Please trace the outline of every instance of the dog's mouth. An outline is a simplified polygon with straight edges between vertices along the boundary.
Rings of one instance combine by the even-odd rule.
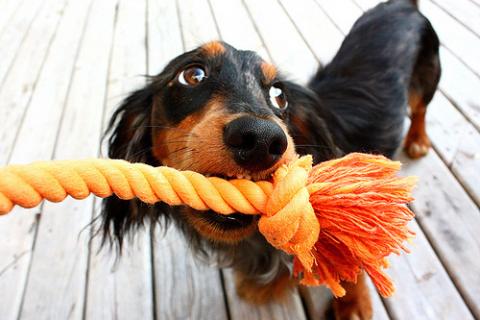
[[[226,215],[217,213],[211,210],[202,211],[188,210],[187,219],[196,230],[203,236],[214,241],[228,243],[236,243],[252,235],[257,229],[258,215],[253,215],[237,213]],[[254,181],[266,180],[270,179],[271,175],[276,168],[259,172],[216,173],[203,173],[207,176],[214,176],[228,180],[235,179],[246,179]]]
[[[269,169],[261,171],[256,172],[248,171],[241,171],[228,173],[214,172],[208,172],[203,174],[208,177],[216,177],[221,178],[226,180],[239,179],[245,179],[249,180],[254,181],[270,180],[272,174],[278,166],[276,166]]]
[[[191,209],[186,209],[185,216],[186,219],[193,228],[202,236],[212,241],[220,243],[235,244],[252,235],[257,229],[258,216],[235,213],[228,215],[224,215],[216,213],[211,210],[205,211],[198,211]]]
[[[211,210],[199,212],[199,217],[206,221],[212,222],[212,226],[219,228],[221,228],[225,231],[238,229],[247,228],[257,220],[257,217],[254,215],[248,215],[239,213],[235,213],[228,215],[219,214]]]

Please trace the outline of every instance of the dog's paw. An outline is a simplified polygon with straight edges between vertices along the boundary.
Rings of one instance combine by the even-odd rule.
[[[372,319],[373,312],[370,300],[366,301],[362,301],[361,299],[345,301],[341,299],[335,299],[333,302],[333,308],[334,312],[335,320],[368,320]]]
[[[365,274],[361,273],[358,278],[356,283],[342,282],[342,286],[346,289],[346,295],[342,297],[334,299],[332,303],[334,314],[336,320],[368,320],[372,319],[373,313],[372,303],[368,287],[365,278]]]
[[[408,135],[404,146],[406,152],[409,157],[413,159],[417,159],[426,155],[431,147],[431,142],[426,134],[421,135],[415,134],[417,135]]]
[[[264,304],[273,301],[280,301],[285,298],[288,294],[295,286],[297,284],[295,280],[291,278],[290,274],[286,272],[281,274],[271,282],[264,284],[248,278],[240,273],[236,273],[236,284],[237,294],[243,299],[252,304]]]

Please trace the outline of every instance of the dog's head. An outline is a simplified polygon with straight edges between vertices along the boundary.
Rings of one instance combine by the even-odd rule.
[[[266,62],[253,52],[237,50],[224,42],[210,42],[192,51],[182,54],[169,63],[160,74],[152,78],[147,86],[128,97],[115,113],[110,123],[111,134],[109,149],[109,157],[144,162],[154,165],[165,165],[179,169],[196,171],[208,175],[255,179],[265,179],[279,166],[295,158],[297,153],[313,153],[317,161],[334,157],[334,148],[325,125],[318,114],[316,97],[307,90],[284,80],[273,65]],[[234,214],[225,216],[209,212],[198,212],[185,208],[175,214],[201,236],[215,242],[236,243],[252,235],[256,229],[256,218],[250,215]],[[114,198],[106,201],[104,212],[105,221],[104,228],[108,232],[113,227],[115,235],[120,238],[132,226],[142,222],[146,215],[156,220],[162,210],[150,208],[135,201],[128,204]]]

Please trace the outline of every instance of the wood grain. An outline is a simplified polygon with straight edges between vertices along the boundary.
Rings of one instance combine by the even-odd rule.
[[[15,57],[17,52],[30,28],[31,25],[42,5],[42,1],[23,1],[17,9],[9,21],[3,32],[0,33],[0,55],[2,58],[2,63],[0,63],[0,86],[1,86],[8,71]]]
[[[385,303],[393,319],[474,319],[463,302],[461,297],[456,290],[451,281],[448,280],[448,276],[438,260],[423,234],[415,222],[410,225],[417,235],[412,248],[412,253],[398,257],[394,256],[390,259],[391,265],[388,272],[395,281],[397,290],[394,296],[385,300]]]
[[[256,27],[271,55],[273,62],[279,67],[281,72],[293,79],[304,83],[314,74],[318,65],[318,62],[288,17],[283,10],[279,3],[273,0],[256,1],[246,0],[244,2],[255,23]],[[265,12],[268,12],[268,19],[265,18]]]
[[[217,268],[206,265],[195,259],[189,249],[183,236],[173,227],[164,233],[157,226],[153,243],[153,252],[156,319],[227,319],[227,312],[219,272]],[[208,4],[205,2],[195,5],[182,15],[183,19],[180,23],[175,1],[166,1],[160,2],[151,0],[148,4],[148,69],[151,74],[159,72],[167,62],[183,52],[184,48],[182,37],[188,40],[186,44],[190,49],[212,38],[218,38],[212,21],[205,21],[205,26],[198,26],[200,30],[196,30],[193,26],[202,24],[196,18],[205,18],[205,12],[198,12],[198,17],[195,16],[195,9],[208,10]],[[208,32],[208,36],[201,36],[197,33],[191,34],[205,29],[210,25],[212,32]],[[181,6],[187,6],[191,5],[182,1]],[[207,15],[208,19],[212,19],[211,15]],[[183,30],[178,29],[181,24]]]
[[[407,173],[419,175],[421,179],[420,191],[417,196],[417,200],[414,204],[417,214],[422,215],[421,203],[427,201],[432,198],[436,200],[435,210],[431,211],[432,220],[423,224],[429,230],[428,237],[433,240],[433,244],[449,271],[465,281],[461,287],[462,294],[467,294],[471,299],[476,295],[475,290],[467,289],[466,283],[474,280],[469,277],[465,277],[463,270],[468,270],[468,274],[473,275],[479,267],[473,258],[469,258],[466,264],[460,265],[465,258],[462,253],[457,253],[444,243],[449,243],[443,235],[447,232],[458,237],[466,242],[465,246],[474,251],[471,257],[476,256],[477,244],[475,240],[469,236],[469,226],[463,223],[451,225],[439,222],[441,216],[447,216],[465,211],[472,224],[476,226],[479,222],[480,217],[474,205],[459,185],[455,183],[455,179],[438,157],[431,152],[430,156],[418,162],[408,161],[408,165],[418,169],[419,164],[423,169],[411,171],[406,167]],[[467,132],[476,137],[476,132],[472,132],[471,126],[461,114],[439,93],[429,108],[429,128],[433,140],[441,156],[447,158],[450,153],[452,159],[456,157],[456,149],[467,136]],[[337,17],[344,16],[343,12],[349,10],[362,14],[361,10],[355,10],[353,3],[347,4],[345,0],[337,2],[328,2],[328,6],[322,8],[333,20],[337,21]],[[447,189],[446,193],[460,197],[455,203],[467,206],[459,209],[442,195],[433,195],[437,191],[442,194]],[[445,183],[431,187],[422,184],[429,180],[432,174]],[[357,17],[350,15],[352,21],[343,20],[344,27],[340,30],[348,30]],[[432,259],[430,267],[435,270],[443,268],[437,259]],[[457,303],[454,308],[464,309],[463,304],[460,299],[456,299]],[[468,177],[467,172],[462,166],[461,172],[456,175]],[[451,283],[447,275],[443,272],[441,280]],[[423,250],[427,250],[430,245],[426,242],[422,242]],[[293,19],[297,21],[304,20],[303,16],[298,15]],[[470,172],[471,182],[475,181],[475,173]],[[450,285],[453,294],[458,296],[454,287]],[[469,146],[473,146],[473,139],[469,139]],[[476,163],[464,168],[470,168],[477,165]],[[399,278],[398,283],[403,284],[403,279]],[[323,5],[327,2],[317,1]],[[406,302],[399,299],[400,304]],[[456,285],[461,283],[455,280]],[[460,134],[454,134],[457,130]],[[403,158],[401,159],[406,161],[409,159]],[[399,306],[397,310],[403,310]],[[478,149],[473,147],[472,151]],[[407,268],[406,272],[411,272]]]
[[[257,33],[246,9],[240,1],[234,1],[212,0],[211,4],[223,40],[243,49],[251,50],[254,48],[260,48],[259,54],[265,59],[270,60],[268,54],[269,50],[265,47],[261,37]],[[223,271],[224,282],[230,314],[231,319],[304,319],[305,315],[298,292],[294,291],[281,303],[270,303],[259,306],[252,305],[244,301],[237,295],[232,272],[228,269]]]
[[[225,269],[223,272],[225,283],[226,294],[230,312],[231,319],[274,319],[279,320],[286,319],[306,319],[301,300],[297,290],[292,291],[282,302],[272,302],[267,304],[255,306],[243,300],[237,295],[235,285],[234,275],[232,269]]]
[[[11,0],[5,0],[0,3],[0,5],[2,9],[0,12],[0,35],[1,35],[6,27],[7,27],[16,11],[23,1]]]
[[[480,78],[467,67],[453,54],[448,49],[441,45],[440,52],[440,58],[442,66],[442,74],[439,85],[442,92],[448,99],[452,101],[455,105],[475,127],[480,132],[480,103],[478,100],[478,88],[480,88]]]
[[[315,72],[318,65],[329,62],[356,18],[366,9],[377,4],[379,0],[305,0],[300,3],[293,0],[197,0],[134,1],[0,0],[0,142],[0,164],[55,158],[79,158],[98,155],[100,133],[117,105],[132,90],[145,84],[144,73],[158,74],[170,59],[207,41],[220,38],[239,48],[257,51],[264,59],[273,61],[289,76],[304,83]],[[330,297],[325,288],[301,289],[306,311],[297,292],[289,296],[285,303],[255,307],[241,300],[236,294],[231,271],[203,264],[192,255],[183,237],[172,227],[164,234],[157,229],[153,243],[149,230],[138,233],[133,241],[127,243],[123,258],[115,262],[115,254],[105,251],[97,254],[98,238],[88,245],[89,228],[78,237],[80,231],[98,211],[101,202],[90,199],[80,202],[68,200],[60,204],[50,204],[31,210],[16,209],[13,214],[0,218],[0,319],[48,319],[53,318],[124,319],[289,319],[322,318]],[[374,319],[465,319],[480,318],[480,281],[477,275],[480,268],[480,241],[477,236],[480,225],[480,135],[480,107],[478,95],[480,69],[479,0],[420,0],[420,9],[430,19],[440,35],[443,72],[439,90],[429,108],[427,128],[435,148],[427,157],[417,161],[411,161],[401,154],[399,159],[405,162],[403,173],[421,177],[413,207],[418,219],[412,225],[418,235],[412,246],[412,254],[392,258],[391,274],[398,288],[395,297],[383,300],[373,293]]]
[[[250,50],[254,51],[267,61],[270,61],[271,59],[262,40],[256,31],[252,20],[251,20],[247,11],[241,0],[232,0],[228,1],[220,0],[210,0],[210,5],[222,40],[230,44],[240,50]]]
[[[456,21],[461,24],[465,27],[473,32],[478,36],[480,36],[480,7],[471,1],[440,0],[433,0],[432,2],[442,9],[448,14],[455,18]]]
[[[53,154],[58,130],[78,49],[89,7],[89,2],[74,2],[67,6],[56,36],[31,99],[29,108],[19,134],[10,160],[15,163],[22,163],[29,162],[35,159],[50,159]],[[8,216],[0,220],[0,234],[2,246],[0,247],[2,259],[0,290],[1,297],[0,314],[8,319],[16,319],[20,313],[20,309],[27,278],[37,227],[39,221],[41,208],[26,210],[16,209]]]
[[[439,35],[440,42],[451,51],[472,70],[478,75],[480,75],[480,59],[477,58],[480,56],[480,38],[471,31],[467,29],[443,10],[429,0],[425,0],[423,1],[419,1],[419,6],[422,13],[426,15]]]
[[[0,118],[3,122],[0,128],[0,164],[6,164],[13,150],[18,131],[22,124],[23,115],[28,107],[37,81],[40,73],[42,69],[60,20],[67,1],[55,1],[53,4],[44,6],[38,16],[33,23],[21,47],[18,51],[12,66],[5,78],[4,84],[0,88]]]
[[[108,247],[100,248],[100,237],[95,237],[91,244],[87,286],[86,311],[85,318],[90,319],[153,319],[154,315],[153,283],[152,272],[150,237],[149,228],[141,230],[132,237],[126,237],[121,257],[116,252]],[[114,110],[129,93],[145,84],[145,79],[143,75],[147,73],[146,34],[146,1],[136,1],[120,0],[116,7],[115,28],[109,65],[109,73],[104,78],[107,88],[102,128],[103,132]],[[96,207],[95,216],[100,213],[101,201],[96,201]],[[107,154],[108,147],[105,139],[102,150],[103,156]]]
[[[315,55],[320,61],[320,63],[324,64],[332,60],[336,52],[340,47],[341,43],[343,40],[343,35],[336,25],[332,23],[332,22],[319,5],[316,4],[313,0],[304,2],[304,5],[299,6],[297,2],[293,0],[281,0],[281,3],[284,9],[294,22],[296,26],[309,45]]]
[[[58,204],[45,203],[39,223],[21,314],[25,318],[53,319],[82,319],[83,309],[88,262],[88,254],[89,224],[92,219],[93,207],[93,197],[83,201],[68,199]],[[98,153],[101,130],[101,122],[105,98],[106,84],[114,22],[116,0],[93,2],[75,65],[55,148],[54,159],[74,159],[96,157]]]

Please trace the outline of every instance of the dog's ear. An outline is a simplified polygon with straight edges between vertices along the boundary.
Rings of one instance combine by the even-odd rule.
[[[126,98],[113,114],[111,118],[106,132],[105,137],[109,136],[108,141],[108,154],[110,158],[139,162],[148,162],[152,161],[151,153],[152,143],[150,134],[150,121],[155,93],[151,84],[134,92]]]
[[[296,152],[300,154],[312,154],[315,163],[335,158],[341,156],[342,152],[335,144],[332,136],[326,122],[329,121],[329,113],[322,110],[322,105],[315,93],[306,88],[291,82],[284,82],[289,103],[287,124],[296,146]]]
[[[112,116],[104,138],[108,137],[108,154],[110,158],[127,160],[133,162],[141,162],[153,165],[159,165],[152,155],[151,127],[150,120],[155,97],[154,85],[150,84],[143,88],[134,92],[124,100]],[[98,218],[98,224],[97,232],[103,236],[103,243],[118,244],[117,248],[121,250],[124,236],[129,232],[144,226],[145,222],[152,223],[157,222],[161,214],[158,212],[164,212],[161,205],[151,206],[143,203],[137,199],[131,200],[122,200],[115,196],[103,200],[102,214]]]

